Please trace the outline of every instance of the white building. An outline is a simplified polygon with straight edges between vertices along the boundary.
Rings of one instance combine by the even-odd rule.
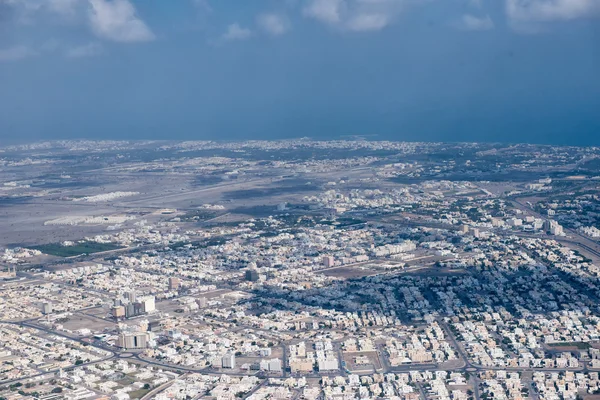
[[[231,369],[235,368],[235,354],[233,353],[228,353],[222,357],[222,368],[227,368]]]
[[[338,364],[338,360],[334,358],[328,358],[326,359],[319,359],[318,362],[318,367],[319,371],[330,371],[337,370],[339,369]]]
[[[149,337],[147,332],[139,332],[125,333],[125,332],[119,334],[117,341],[117,346],[126,349],[139,349],[146,348],[148,344]]]
[[[156,310],[155,303],[155,297],[153,296],[146,296],[148,297],[140,298],[139,300],[143,305],[143,312],[148,313],[153,312]]]

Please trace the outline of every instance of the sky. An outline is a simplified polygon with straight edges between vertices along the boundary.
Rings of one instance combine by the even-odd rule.
[[[600,145],[600,0],[0,0],[0,143],[53,139],[140,139],[229,140],[309,137],[327,139],[363,135],[372,139],[420,141],[489,141],[584,145]]]

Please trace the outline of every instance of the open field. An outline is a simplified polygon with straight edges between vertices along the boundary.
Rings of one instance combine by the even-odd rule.
[[[46,254],[61,257],[72,257],[87,254],[91,254],[120,249],[122,247],[109,243],[85,242],[83,243],[77,243],[72,246],[65,246],[59,243],[36,246],[30,247],[33,249],[38,250]]]

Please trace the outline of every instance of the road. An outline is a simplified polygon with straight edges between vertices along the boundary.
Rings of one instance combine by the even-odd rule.
[[[282,373],[283,378],[287,378],[288,374],[287,369],[289,365],[289,361],[287,351],[287,347],[286,343],[281,345],[283,351],[282,354],[282,368],[283,372]]]
[[[174,379],[169,381],[153,389],[141,398],[140,400],[148,400],[152,399],[155,395],[163,391],[169,387],[174,383]],[[185,374],[178,378],[180,379],[184,379],[188,375],[186,374]]]
[[[551,237],[554,239],[565,243],[569,243],[581,246],[595,255],[600,257],[600,244],[574,230],[567,228],[563,228],[564,232],[574,238],[573,240],[565,239],[558,237]],[[515,208],[520,209],[520,210],[537,218],[546,219],[548,218],[540,214],[531,208],[521,202],[517,199],[511,199],[512,202]]]
[[[439,318],[436,320],[439,326],[443,329],[446,336],[449,340],[452,346],[455,348],[459,355],[460,359],[464,364],[461,369],[473,368],[472,364],[471,364],[467,355],[462,347],[458,342],[454,336],[446,322]]]
[[[23,321],[19,322],[0,321],[0,323],[35,329],[46,333],[52,335],[63,337],[80,343],[86,346],[94,347],[100,350],[109,352],[110,355],[97,360],[83,363],[76,367],[81,367],[99,363],[116,358],[117,354],[114,352],[105,348],[91,344],[81,339],[75,338],[58,332]],[[62,369],[52,369],[38,374],[30,375],[26,377],[3,381],[0,382],[3,385],[9,385],[13,383],[47,375],[53,375],[59,372]],[[75,367],[74,365],[68,368]]]
[[[469,359],[467,352],[455,337],[447,323],[440,318],[438,322],[444,331],[449,341],[457,352],[462,365],[446,370],[465,372],[473,372],[469,380],[472,385],[475,399],[480,400],[477,372],[483,371],[498,370],[521,372],[539,371],[544,372],[559,372],[564,370],[549,368],[522,368],[490,367],[473,364]],[[152,365],[171,370],[214,375],[248,376],[250,374],[224,370],[226,371],[216,370],[210,367],[197,368],[174,365],[143,357],[141,353],[134,353],[130,356],[122,358],[149,365]],[[508,232],[505,234],[526,237],[552,239],[562,243],[583,248],[596,256],[600,257],[599,245],[575,232],[568,230],[569,235],[573,238],[552,237],[525,233]],[[82,365],[92,364],[117,357],[121,352],[101,345],[88,343],[82,339],[66,335],[35,324],[31,320],[16,322],[4,322],[6,323],[36,329],[42,332],[67,338],[71,340],[109,352],[109,356],[99,361],[91,362]],[[410,365],[398,367],[391,367],[385,357],[381,357],[384,372],[431,371],[441,369],[440,365]],[[457,229],[457,226],[433,223],[424,223],[402,222],[407,225],[424,226],[447,229]],[[284,378],[288,376],[287,367],[289,363],[287,345],[282,343],[283,370],[282,374]],[[337,353],[340,364],[340,371],[334,374],[344,376],[348,374],[343,370],[341,362],[343,361],[341,350],[337,348]],[[149,392],[144,398],[150,398],[160,391],[167,388],[171,382]],[[4,383],[10,383],[48,374],[54,371],[50,371],[25,378],[12,380]],[[524,381],[529,387],[532,398],[536,400],[537,398],[531,381]],[[587,371],[587,365],[583,363],[581,367],[566,369],[570,371]],[[525,207],[524,211],[534,215],[540,215],[515,200],[515,204]],[[265,380],[246,395],[249,396],[257,391],[265,384]],[[359,266],[376,262],[372,260],[343,267]],[[419,384],[419,391],[423,399],[427,398],[423,387]],[[133,249],[124,249],[121,251],[139,251],[140,247]],[[305,376],[316,377],[321,376],[320,374],[310,374]],[[243,329],[257,329],[252,327],[239,327]],[[77,258],[78,262],[88,257]],[[98,255],[89,255],[90,259]],[[60,282],[62,286],[68,283]],[[378,348],[382,353],[382,349]]]
[[[160,200],[163,205],[165,201],[170,199],[184,197],[186,198],[193,194],[197,194],[214,190],[227,188],[229,192],[235,190],[235,187],[252,185],[253,186],[257,186],[263,183],[267,183],[271,184],[275,181],[283,180],[282,178],[278,179],[271,177],[267,178],[252,179],[238,182],[230,182],[214,185],[203,187],[199,189],[189,190],[179,192],[170,194],[159,194],[121,203],[113,204],[121,208],[127,208],[136,207],[135,204],[140,203],[146,203],[155,200]]]
[[[464,349],[452,333],[447,323],[440,318],[437,321],[444,331],[449,341],[456,350],[463,365],[445,370],[460,372],[471,372],[470,380],[475,400],[480,400],[477,372],[493,370],[500,370],[522,372],[538,371],[543,372],[559,372],[559,369],[539,368],[520,368],[486,367],[471,363]],[[173,365],[143,357],[141,353],[130,353],[127,357],[122,358],[143,364],[157,366],[164,369],[188,373],[199,373],[213,375],[249,376],[247,373],[222,370],[217,371],[209,367],[198,368]],[[27,321],[5,323],[31,328],[50,334],[60,336],[109,352],[110,355],[100,360],[83,364],[88,365],[112,359],[119,355],[119,351],[114,351],[105,347],[86,342],[82,339],[72,337],[32,323]],[[441,369],[439,365],[413,365],[397,368],[391,368],[384,357],[381,357],[385,372],[432,371]],[[58,369],[22,378],[3,382],[1,384],[8,384],[58,372]],[[286,369],[288,362],[287,346],[284,342],[282,346],[284,370],[282,374],[284,378],[288,376]],[[167,388],[171,382],[154,389],[146,395],[146,399]],[[532,399],[538,400],[531,383],[527,380]],[[254,393],[266,384],[267,380],[263,380],[260,385],[254,388],[247,396]],[[567,369],[571,371],[587,371],[587,364],[582,367]],[[422,386],[418,385],[422,398],[426,398],[426,393]],[[313,377],[318,377],[322,374],[311,374],[302,376]],[[342,370],[333,375],[346,375]],[[338,348],[338,356],[341,364],[341,353]],[[378,350],[382,351],[379,345]]]
[[[258,391],[261,388],[266,385],[267,381],[266,379],[262,381],[261,382],[261,383],[255,387],[249,392],[244,395],[244,398],[248,398]]]
[[[473,395],[475,400],[479,400],[481,399],[479,391],[479,384],[480,382],[478,378],[474,375],[472,375],[469,380],[472,388],[473,388]]]
[[[421,383],[417,383],[417,386],[419,390],[420,398],[422,400],[427,400],[427,396],[422,384]]]

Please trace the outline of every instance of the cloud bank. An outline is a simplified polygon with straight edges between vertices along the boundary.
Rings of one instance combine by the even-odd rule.
[[[89,18],[93,30],[99,37],[120,42],[141,42],[154,40],[155,36],[146,24],[136,14],[136,10],[129,0],[90,0]]]

